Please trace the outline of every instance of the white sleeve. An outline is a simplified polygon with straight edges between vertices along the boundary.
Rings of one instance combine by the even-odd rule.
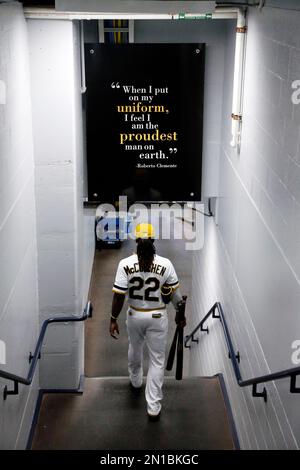
[[[126,294],[128,287],[128,279],[121,262],[120,262],[118,266],[118,267],[112,291],[119,294]]]
[[[166,285],[172,287],[173,290],[175,290],[179,287],[179,283],[178,278],[176,272],[172,263],[170,261],[170,265],[169,272],[167,278],[165,282]]]

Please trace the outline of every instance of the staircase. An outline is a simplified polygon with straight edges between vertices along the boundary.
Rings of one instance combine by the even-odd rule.
[[[238,447],[222,388],[219,375],[211,378],[187,378],[179,382],[170,377],[165,378],[163,407],[160,420],[156,422],[149,422],[146,412],[144,391],[137,396],[130,390],[128,378],[86,378],[83,394],[44,393],[32,444],[33,450],[157,450],[195,450],[234,449]]]
[[[104,250],[95,254],[94,266],[90,292],[90,297],[94,307],[93,317],[85,325],[85,381],[83,394],[61,393],[44,393],[40,405],[39,413],[31,445],[33,450],[205,450],[238,448],[238,445],[225,389],[222,385],[222,376],[217,376],[210,378],[185,378],[181,381],[177,381],[171,376],[175,372],[167,372],[165,377],[163,407],[159,422],[149,422],[146,410],[144,391],[137,397],[131,390],[129,385],[127,355],[128,345],[125,321],[125,312],[119,316],[120,337],[117,342],[111,339],[108,333],[108,321],[112,295],[111,290],[115,274],[115,270],[120,258],[130,255],[135,250],[135,242],[128,241],[118,250]],[[167,240],[157,240],[156,244],[158,252],[176,261],[178,275],[181,281],[182,291],[191,298],[191,253],[184,250],[181,240],[175,240],[171,243]],[[175,331],[174,311],[170,308],[168,352]],[[184,371],[188,369],[188,354],[185,354]],[[147,352],[145,347],[145,357],[144,370],[147,371]]]

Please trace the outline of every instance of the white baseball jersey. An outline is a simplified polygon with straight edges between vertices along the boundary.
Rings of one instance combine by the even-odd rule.
[[[129,306],[139,311],[148,311],[166,308],[162,299],[161,292],[161,287],[165,284],[176,290],[179,286],[178,278],[172,263],[169,259],[156,255],[154,257],[150,272],[140,272],[137,254],[133,255],[123,259],[119,263],[113,288],[113,292],[120,294],[127,294],[128,298]]]

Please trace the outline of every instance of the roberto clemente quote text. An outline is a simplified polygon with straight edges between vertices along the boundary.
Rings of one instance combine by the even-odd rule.
[[[117,137],[122,150],[126,153],[130,154],[134,153],[137,157],[136,168],[177,168],[177,163],[174,158],[177,153],[178,133],[176,130],[169,130],[161,129],[161,122],[166,122],[166,119],[161,119],[162,116],[167,117],[173,112],[167,105],[159,102],[159,99],[169,94],[169,86],[156,87],[152,85],[142,87],[137,87],[133,85],[122,85],[118,82],[112,82],[111,87],[119,91],[122,97],[122,102],[115,104],[115,110],[120,118],[120,131]],[[167,162],[170,159],[174,160]]]

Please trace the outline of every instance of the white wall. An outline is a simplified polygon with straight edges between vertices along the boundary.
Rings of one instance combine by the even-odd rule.
[[[242,151],[239,157],[230,146],[230,109],[232,94],[232,80],[234,41],[233,31],[228,32],[224,86],[222,151],[220,161],[219,228],[210,219],[206,223],[205,249],[195,256],[193,271],[194,294],[192,323],[196,324],[214,302],[219,299],[224,307],[235,344],[241,353],[241,368],[243,377],[247,378],[292,367],[292,342],[300,337],[300,258],[299,254],[300,230],[300,108],[291,103],[291,81],[300,78],[299,60],[300,56],[300,12],[265,8],[262,13],[250,8],[247,47]],[[239,389],[235,383],[219,323],[215,322],[211,327],[211,335],[203,334],[201,344],[191,352],[191,374],[212,374],[223,371],[228,388],[242,447],[255,449],[298,448],[300,441],[300,418],[299,395],[290,395],[288,379],[265,385],[270,396],[266,405],[261,398],[252,398],[250,389]]]
[[[0,5],[0,80],[5,83],[6,97],[0,104],[0,262],[1,270],[0,293],[0,339],[6,342],[6,354],[7,364],[4,366],[0,364],[0,368],[19,375],[26,376],[29,368],[28,357],[35,345],[38,332],[38,300],[36,242],[36,221],[34,193],[34,177],[32,127],[28,57],[28,46],[26,25],[20,3]],[[31,387],[20,385],[20,394],[16,396],[9,396],[4,403],[2,397],[5,384],[13,389],[13,383],[0,379],[0,449],[25,448],[38,390],[38,370],[34,383]]]
[[[41,321],[51,315],[80,314],[86,301],[93,257],[92,217],[83,214],[83,152],[82,119],[80,84],[78,25],[68,21],[44,21],[32,20],[28,22],[30,46],[33,106],[34,139],[36,174],[39,284]],[[83,324],[57,324],[49,329],[41,363],[41,388],[77,388],[80,376],[83,372]]]

